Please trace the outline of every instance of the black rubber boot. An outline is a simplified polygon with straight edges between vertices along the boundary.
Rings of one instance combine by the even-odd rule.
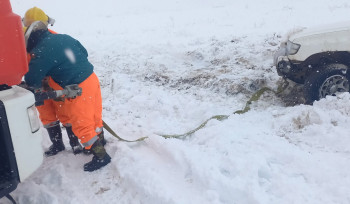
[[[57,154],[57,153],[62,151],[65,150],[65,146],[64,146],[62,138],[62,134],[61,129],[59,125],[58,125],[51,127],[47,128],[48,133],[51,141],[53,143],[45,153],[46,156],[52,156]]]
[[[88,171],[91,172],[101,168],[107,165],[111,160],[111,158],[107,153],[103,145],[102,146],[102,141],[99,139],[92,145],[91,150],[92,154],[94,155],[92,159],[93,160],[89,162],[84,165],[84,171]]]
[[[83,150],[83,149],[80,143],[79,142],[78,138],[74,133],[71,126],[67,127],[65,126],[69,140],[70,145],[72,148],[74,154],[78,154],[82,152]]]
[[[102,130],[100,134],[98,134],[99,139],[101,142],[103,146],[105,146],[107,142],[106,141],[104,138],[104,131]],[[91,149],[87,149],[83,148],[83,153],[87,155],[88,155],[92,154]]]

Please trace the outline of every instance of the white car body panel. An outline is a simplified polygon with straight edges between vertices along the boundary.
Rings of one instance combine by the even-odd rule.
[[[305,29],[290,35],[289,40],[294,43],[300,44],[301,46],[299,50],[296,54],[292,55],[288,55],[288,58],[293,61],[305,61],[309,57],[317,53],[337,51],[345,51],[350,52],[350,22],[343,22],[340,23],[312,28]]]
[[[40,130],[32,133],[27,110],[30,107],[35,104],[34,96],[31,92],[27,90],[17,86],[13,86],[11,89],[0,91],[0,99],[4,104],[8,121],[9,129],[11,134],[14,151],[16,158],[20,180],[22,181],[30,175],[42,164],[43,159],[42,144],[41,146],[42,138]]]

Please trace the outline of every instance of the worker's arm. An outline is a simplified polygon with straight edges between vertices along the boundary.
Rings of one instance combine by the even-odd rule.
[[[70,85],[66,86],[63,90],[56,90],[41,92],[36,92],[34,93],[36,102],[35,105],[38,106],[42,105],[44,104],[44,100],[50,99],[54,99],[62,97],[67,98],[73,99],[77,97],[77,96],[81,96],[82,92],[82,88],[77,85],[78,84],[72,84],[74,85]]]
[[[74,99],[75,98],[82,95],[82,88],[80,87],[76,84],[68,85],[62,90],[50,90],[48,91],[34,90],[30,87],[24,82],[23,81],[17,86],[19,86],[26,89],[34,93],[36,103],[34,104],[37,106],[43,105],[44,104],[44,100],[61,98],[65,99],[66,98]]]
[[[57,67],[57,60],[56,60],[51,57],[44,54],[41,54],[37,55],[33,55],[29,64],[29,70],[25,76],[25,81],[27,85],[35,89],[41,88],[42,84],[42,80],[47,76],[51,69],[53,69],[56,65]]]

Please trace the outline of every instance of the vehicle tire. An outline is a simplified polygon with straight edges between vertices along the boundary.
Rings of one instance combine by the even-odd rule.
[[[323,69],[310,75],[305,81],[303,90],[304,94],[305,102],[307,104],[311,104],[315,101],[330,95],[334,96],[338,93],[345,92],[349,92],[350,88],[349,87],[349,74],[347,74],[348,69],[345,65],[341,64],[332,64],[327,66]]]

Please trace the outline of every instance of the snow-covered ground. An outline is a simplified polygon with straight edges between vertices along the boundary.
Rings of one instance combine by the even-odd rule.
[[[81,41],[89,52],[90,58],[101,81],[104,107],[103,112],[104,120],[122,137],[130,140],[147,136],[146,141],[132,143],[121,142],[108,133],[106,149],[112,157],[112,163],[100,170],[91,173],[83,172],[83,164],[91,160],[91,156],[73,155],[65,135],[66,151],[53,157],[45,158],[41,167],[29,178],[22,182],[12,195],[19,204],[68,204],[113,203],[136,204],[224,204],[279,204],[283,203],[350,204],[350,135],[349,131],[350,115],[350,94],[327,98],[317,102],[313,106],[297,105],[293,107],[286,107],[281,99],[266,93],[259,102],[253,103],[251,111],[241,115],[231,113],[243,108],[247,99],[259,88],[266,86],[276,89],[279,78],[272,64],[272,55],[285,35],[291,30],[306,27],[348,20],[350,9],[349,0],[310,0],[306,1],[256,0],[178,0],[174,1],[154,0],[105,0],[101,1],[91,0],[78,1],[60,0],[11,0],[13,11],[22,16],[28,8],[39,6],[57,21],[53,28],[56,32],[69,34]],[[183,139],[164,139],[156,134],[180,134],[190,131],[212,116],[219,114],[231,114],[227,120],[221,121],[213,120],[192,135]],[[44,149],[50,145],[46,130],[42,128]],[[1,198],[0,203],[9,204],[8,200]]]

